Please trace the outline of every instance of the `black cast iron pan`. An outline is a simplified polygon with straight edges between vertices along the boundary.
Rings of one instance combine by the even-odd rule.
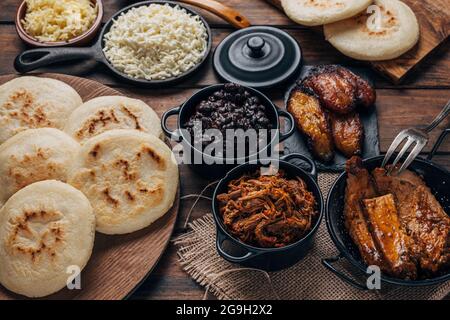
[[[203,17],[191,9],[181,4],[170,1],[143,1],[126,7],[116,13],[104,26],[97,41],[92,47],[80,48],[69,47],[51,48],[46,48],[34,49],[25,51],[17,56],[14,63],[15,68],[19,73],[24,73],[59,62],[76,60],[81,59],[91,59],[104,64],[108,67],[111,72],[121,79],[132,84],[144,86],[153,86],[173,84],[184,79],[199,69],[206,60],[211,50],[212,42],[212,34],[209,26]],[[203,58],[197,65],[184,73],[176,77],[163,80],[155,80],[137,79],[129,76],[117,70],[107,59],[103,52],[104,42],[104,36],[110,29],[115,19],[121,14],[133,8],[151,4],[168,4],[172,6],[178,6],[185,9],[189,13],[200,18],[206,28],[208,35],[208,42],[207,49]]]
[[[338,270],[333,264],[339,260],[346,259],[364,274],[367,268],[360,255],[358,250],[349,235],[345,227],[343,214],[344,202],[344,197],[347,175],[343,172],[339,177],[334,184],[331,189],[328,196],[326,208],[326,221],[328,230],[332,239],[340,253],[337,257],[327,258],[322,260],[323,264],[330,270],[342,279],[353,286],[363,290],[367,290],[366,284],[358,282],[357,280]],[[446,213],[450,214],[450,172],[431,161],[441,143],[446,135],[450,133],[450,129],[446,129],[439,138],[429,155],[427,159],[423,159],[417,158],[408,169],[413,171],[421,176],[424,180],[442,206]],[[450,280],[450,273],[448,272],[435,277],[421,280],[406,280],[394,278],[383,274],[381,276],[381,281],[395,285],[414,287],[434,285]],[[377,156],[363,160],[365,167],[370,171],[377,167],[380,167],[384,156]]]
[[[224,178],[218,183],[213,196],[212,211],[217,227],[216,245],[219,255],[229,262],[268,271],[276,271],[284,269],[291,266],[306,256],[312,246],[323,216],[324,203],[321,191],[317,182],[317,170],[313,161],[304,155],[298,154],[290,154],[282,157],[279,161],[265,159],[258,162],[248,162],[237,167],[228,172]],[[260,248],[245,243],[241,241],[228,232],[220,214],[218,195],[227,191],[229,182],[240,177],[244,174],[254,172],[262,167],[268,167],[274,161],[291,178],[299,177],[305,182],[309,191],[313,193],[317,203],[318,216],[308,234],[298,241],[284,247],[276,248]],[[294,159],[298,160],[307,165],[308,169],[303,169],[290,163]]]

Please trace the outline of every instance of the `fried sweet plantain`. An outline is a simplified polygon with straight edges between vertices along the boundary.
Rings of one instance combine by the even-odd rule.
[[[325,162],[331,161],[334,156],[334,147],[328,115],[326,111],[322,108],[318,99],[310,90],[299,87],[292,91],[288,102],[287,109],[293,116],[299,129],[307,138],[308,146],[314,155],[317,158]]]
[[[374,88],[370,85],[368,81],[354,74],[347,70],[349,72],[354,76],[354,80],[356,84],[356,89],[355,96],[357,105],[362,107],[365,108],[369,108],[373,106],[375,104],[376,100],[376,92]]]
[[[362,123],[358,113],[351,113],[347,115],[341,115],[331,114],[331,127],[334,143],[337,149],[342,152],[345,156],[349,158],[355,155],[359,155],[362,153],[364,134],[363,124]]]
[[[323,107],[333,112],[341,114],[346,114],[351,112],[358,106],[368,107],[374,104],[376,98],[376,94],[374,89],[367,81],[345,68],[335,65],[327,65],[314,68],[309,74],[301,83],[302,86],[311,89],[319,98]]]

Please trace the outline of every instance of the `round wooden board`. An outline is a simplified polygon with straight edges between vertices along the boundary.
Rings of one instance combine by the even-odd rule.
[[[168,244],[175,225],[179,206],[180,193],[179,190],[173,206],[166,215],[147,228],[127,235],[111,236],[96,233],[94,249],[90,261],[81,274],[81,290],[75,290],[64,289],[56,294],[47,297],[47,299],[124,299],[145,280],[156,265]],[[39,76],[52,78],[60,80],[72,86],[80,95],[84,101],[100,96],[111,95],[121,95],[121,93],[98,82],[77,77],[59,74],[39,74]],[[13,294],[0,285],[0,300],[7,299],[23,299],[24,297]],[[0,76],[0,85],[18,76],[16,75]]]

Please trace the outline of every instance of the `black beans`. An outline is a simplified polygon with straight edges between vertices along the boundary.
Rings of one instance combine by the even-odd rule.
[[[271,123],[267,116],[265,107],[257,96],[253,96],[250,92],[240,85],[232,83],[224,84],[224,88],[214,93],[207,99],[202,101],[196,108],[193,114],[184,125],[193,135],[194,123],[199,120],[202,124],[202,131],[209,129],[219,129],[225,137],[225,129],[241,129],[245,130],[254,129],[272,129]]]

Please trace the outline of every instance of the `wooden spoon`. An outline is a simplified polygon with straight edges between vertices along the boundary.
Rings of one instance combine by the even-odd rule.
[[[202,8],[215,14],[223,19],[235,27],[241,29],[249,27],[251,25],[248,19],[234,9],[230,7],[226,6],[219,2],[214,0],[179,0],[181,2]]]

